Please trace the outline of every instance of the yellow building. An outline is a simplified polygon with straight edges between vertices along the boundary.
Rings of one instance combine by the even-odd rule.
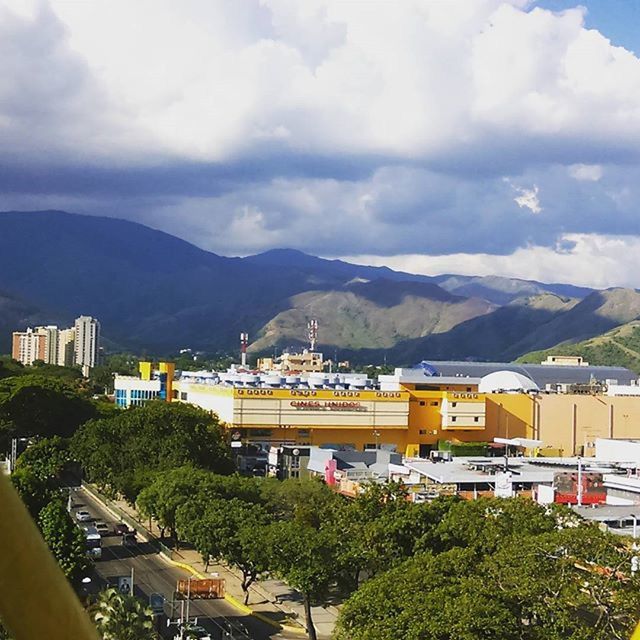
[[[595,438],[640,439],[640,396],[620,396],[569,394],[540,394],[531,396],[524,394],[492,394],[487,396],[487,421],[496,425],[498,434],[502,437],[525,437],[543,441],[542,455],[546,447],[558,455],[570,456],[577,455],[591,456],[595,454]]]
[[[370,390],[363,389],[243,388],[185,378],[174,383],[175,397],[216,413],[239,440],[266,444],[347,445],[362,449],[388,445],[407,455],[428,455],[428,451],[437,448],[438,440],[486,441],[485,396],[477,392],[477,381],[463,378],[443,378],[431,382],[428,389],[418,389],[416,384],[395,385],[394,389]]]
[[[151,364],[141,363],[141,378],[116,377],[116,399],[122,407],[148,398],[149,393],[140,390],[144,385],[157,384],[159,389],[152,396],[190,403],[217,414],[234,439],[266,445],[342,445],[362,449],[386,446],[406,455],[426,457],[446,441],[457,443],[492,443],[495,438],[525,438],[543,441],[539,455],[593,455],[596,438],[640,439],[640,387],[619,387],[626,395],[542,393],[532,389],[527,392],[480,392],[488,377],[440,376],[427,377],[420,371],[405,370],[393,376],[379,376],[379,390],[363,375],[342,374],[332,377],[311,374],[302,380],[297,376],[202,372],[184,372],[180,379],[173,380],[172,364],[161,364],[160,370],[152,375]]]

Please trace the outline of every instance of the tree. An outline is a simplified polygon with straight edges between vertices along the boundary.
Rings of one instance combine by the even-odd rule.
[[[42,509],[37,519],[44,539],[66,576],[72,583],[77,584],[82,577],[86,576],[91,564],[86,555],[86,541],[84,531],[76,526],[67,512],[62,500],[53,500]]]
[[[312,617],[311,607],[326,600],[330,586],[335,580],[335,566],[334,541],[327,531],[293,521],[286,521],[273,524],[264,529],[264,538],[267,549],[271,569],[288,583],[292,587],[298,590],[303,596],[307,630],[310,640],[318,640]]]
[[[129,501],[133,503],[144,486],[140,481],[150,481],[153,473],[165,471],[185,465],[190,465],[226,474],[234,470],[227,444],[217,418],[203,410],[186,404],[157,401],[119,412],[111,417],[90,421],[77,431],[72,440],[71,449],[74,456],[81,463],[88,478],[105,489],[124,494]]]
[[[541,507],[525,499],[492,500],[439,504],[431,516],[444,509],[442,521],[420,538],[416,537],[415,550],[428,539],[432,550],[417,555],[365,582],[345,603],[340,615],[337,638],[353,640],[384,640],[399,637],[410,637],[443,640],[486,638],[532,640],[600,640],[629,638],[640,609],[639,578],[631,572],[634,550],[624,541],[581,521],[570,509]]]
[[[410,560],[368,581],[346,602],[341,610],[336,635],[339,640],[394,640],[398,638],[422,638],[426,640],[473,640],[481,638],[496,640],[510,640],[521,637],[518,633],[518,619],[497,605],[495,600],[487,596],[479,580],[471,576],[477,560],[472,550],[457,549],[435,556],[427,553]]]
[[[191,524],[198,521],[211,504],[220,499],[230,500],[234,498],[246,503],[258,504],[261,498],[256,479],[237,476],[223,476],[188,465],[156,474],[151,482],[138,495],[136,505],[143,515],[154,519],[162,529],[168,528],[172,537],[178,539],[177,528],[185,536]],[[189,516],[184,516],[181,521],[181,526],[177,527],[177,510],[182,505],[189,506]],[[188,535],[185,539],[192,541]]]
[[[92,618],[95,622],[99,633],[103,640],[154,640],[156,636],[153,626],[153,613],[149,607],[145,605],[134,596],[120,593],[115,588],[109,588],[99,594],[97,601],[93,604],[90,611]]]
[[[27,467],[35,474],[44,479],[59,479],[60,475],[64,471],[71,461],[71,457],[68,448],[68,442],[64,439],[58,436],[54,436],[51,438],[44,438],[31,445],[17,458],[16,469],[22,469]]]
[[[11,426],[6,435],[10,437],[29,437],[36,436],[49,437],[57,435],[65,437],[71,436],[79,426],[95,415],[95,406],[66,383],[60,380],[31,374],[17,377],[0,380],[0,423]]]
[[[269,569],[269,559],[263,540],[263,533],[271,518],[262,506],[249,503],[237,498],[208,500],[203,504],[200,500],[190,501],[177,508],[176,524],[187,540],[193,544],[207,566],[211,560],[222,560],[242,573],[242,586],[245,604],[248,603],[250,587],[261,573]]]
[[[39,513],[47,504],[60,495],[59,491],[51,480],[35,473],[28,465],[17,469],[11,476],[11,480],[13,485],[28,509],[33,519],[37,520]]]

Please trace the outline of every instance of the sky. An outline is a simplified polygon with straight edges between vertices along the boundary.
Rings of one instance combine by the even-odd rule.
[[[493,274],[599,287],[640,285],[640,32],[640,0],[327,0],[0,0],[0,211],[54,209],[133,220],[167,232],[221,255],[247,255],[279,247],[422,273]]]

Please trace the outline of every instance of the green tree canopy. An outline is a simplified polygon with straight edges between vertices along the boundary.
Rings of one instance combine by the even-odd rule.
[[[29,437],[34,436],[51,437],[56,435],[66,437],[71,436],[81,424],[95,416],[96,410],[93,403],[82,396],[70,386],[61,380],[31,374],[18,377],[0,379],[0,423],[6,425],[6,437]]]
[[[65,470],[71,461],[71,456],[68,447],[68,441],[58,436],[54,436],[51,438],[44,438],[29,446],[18,458],[16,465],[17,470],[28,467],[37,475],[46,479],[54,479],[59,478],[60,474]]]
[[[640,611],[639,580],[631,570],[634,551],[627,542],[580,520],[573,512],[564,508],[542,507],[526,499],[486,499],[438,506],[443,514],[440,523],[416,544],[417,549],[428,538],[431,550],[421,553],[365,582],[346,602],[341,612],[337,635],[340,640],[388,640],[403,637],[443,640],[486,638],[532,640],[583,640],[628,639]],[[416,505],[429,511],[434,505]]]
[[[44,539],[68,579],[74,584],[78,584],[82,577],[86,576],[91,565],[86,553],[86,540],[84,531],[75,525],[67,511],[62,500],[57,499],[50,502],[40,511],[38,522]]]
[[[203,410],[189,405],[157,401],[116,413],[112,417],[94,420],[85,424],[73,437],[71,449],[75,459],[81,463],[88,478],[108,490],[122,493],[133,503],[141,489],[153,479],[151,474],[187,465],[213,470],[220,474],[227,474],[234,470],[227,445],[217,418]]]
[[[312,617],[311,606],[324,603],[331,586],[335,581],[337,561],[335,553],[335,540],[328,530],[293,521],[285,521],[272,524],[264,529],[264,541],[267,548],[271,569],[291,586],[299,591],[303,596],[307,630],[310,640],[316,640],[317,636]]]

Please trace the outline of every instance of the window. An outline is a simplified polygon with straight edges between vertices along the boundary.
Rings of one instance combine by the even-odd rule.
[[[472,390],[472,388],[471,387],[467,387],[466,390],[467,392],[471,392]]]
[[[479,422],[479,417],[477,416],[474,417],[474,422],[477,422],[475,423]]]
[[[457,405],[457,402],[452,402],[451,406],[454,407],[458,406]]]
[[[452,422],[456,422],[457,421],[457,417],[455,416],[454,415],[451,419]]]
[[[431,430],[425,429],[420,429],[419,432],[420,435],[428,435],[430,431]]]
[[[431,401],[430,405],[433,406],[439,406],[439,402],[437,401]]]
[[[187,399],[187,392],[181,392],[180,395],[180,399],[184,401],[188,400]]]
[[[421,401],[419,402],[420,406],[425,406],[425,401]]]

